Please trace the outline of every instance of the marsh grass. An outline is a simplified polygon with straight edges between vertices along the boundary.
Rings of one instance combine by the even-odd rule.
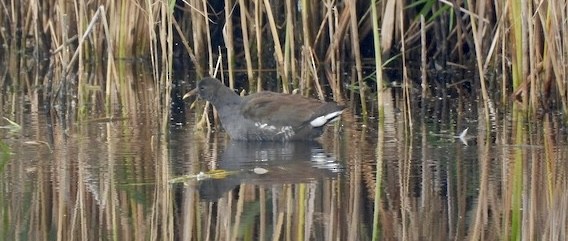
[[[312,2],[288,0],[278,4],[269,0],[216,2],[202,0],[145,2],[108,0],[67,2],[59,0],[42,1],[30,0],[24,2],[6,1],[0,24],[5,29],[0,36],[5,47],[2,55],[9,56],[14,52],[31,53],[36,59],[46,55],[54,68],[62,68],[65,73],[87,69],[86,64],[104,60],[109,77],[116,77],[113,59],[143,57],[153,64],[158,87],[167,87],[168,78],[166,73],[172,68],[173,56],[188,57],[197,72],[197,78],[210,74],[217,55],[212,50],[220,47],[226,58],[225,65],[230,86],[234,86],[237,80],[246,79],[250,90],[257,91],[276,84],[281,92],[289,92],[301,86],[315,86],[316,81],[331,93],[331,99],[342,101],[346,94],[344,72],[353,72],[359,89],[357,95],[362,113],[367,111],[366,103],[375,97],[366,92],[379,92],[384,83],[395,76],[391,71],[384,72],[382,68],[391,67],[403,70],[401,79],[410,89],[422,84],[423,94],[430,93],[436,95],[457,89],[459,93],[472,92],[480,97],[487,111],[485,115],[487,120],[494,101],[504,102],[519,101],[525,113],[536,113],[552,109],[568,110],[568,98],[565,80],[565,55],[566,13],[560,10],[563,1],[546,1],[537,6],[528,1],[498,2],[491,4],[483,1],[462,3],[453,1],[428,1],[410,2],[390,0],[381,2],[348,1],[345,5],[333,0]],[[430,82],[420,81],[430,75],[435,65],[444,67],[465,64],[469,71],[475,69],[477,78],[445,88],[448,81],[430,77]],[[64,73],[60,79],[52,79],[61,88],[69,88],[67,92],[73,94],[80,91],[67,82],[83,82],[83,76],[77,76],[77,80],[69,79]],[[274,66],[279,76],[275,81],[262,77],[262,69]],[[404,73],[414,68],[412,62],[422,62],[421,79]],[[486,75],[496,69],[503,78],[485,79]],[[397,56],[394,61],[385,66],[381,59]],[[371,65],[364,62],[367,57],[378,61]],[[366,82],[368,75],[374,75],[375,83]],[[304,61],[309,51],[315,61]],[[239,69],[245,70],[246,75],[236,77]],[[498,87],[498,96],[489,96],[494,90]],[[376,85],[377,89],[366,88],[368,84]],[[310,77],[304,73],[313,73],[319,78]],[[108,91],[114,84],[108,84],[104,90]],[[375,71],[365,72],[371,66]]]

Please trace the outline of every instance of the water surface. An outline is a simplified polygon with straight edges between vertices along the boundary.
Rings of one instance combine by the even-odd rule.
[[[201,120],[201,112],[183,105],[170,116],[163,118],[161,109],[152,103],[152,89],[138,87],[120,96],[123,104],[107,107],[95,104],[75,107],[82,111],[65,113],[42,105],[40,94],[9,94],[1,98],[0,115],[18,124],[21,129],[4,119],[0,120],[0,151],[2,196],[0,200],[3,223],[0,234],[2,240],[370,240],[374,235],[381,240],[503,240],[523,236],[543,240],[564,240],[568,229],[568,200],[567,183],[568,163],[566,130],[562,121],[552,114],[545,115],[537,122],[526,121],[511,111],[504,111],[486,124],[476,101],[433,99],[412,111],[412,126],[400,110],[403,103],[388,94],[384,126],[379,126],[373,118],[364,122],[353,110],[345,113],[341,122],[328,127],[324,136],[315,142],[273,143],[250,143],[230,141],[220,127],[196,129],[196,123]],[[468,131],[462,140],[456,137],[467,127]]]

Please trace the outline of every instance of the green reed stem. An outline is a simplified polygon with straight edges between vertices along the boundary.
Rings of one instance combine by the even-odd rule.
[[[380,45],[379,24],[379,18],[376,5],[378,0],[373,0],[371,3],[372,28],[373,38],[373,42],[375,50],[375,62],[377,87],[378,114],[379,120],[378,124],[379,126],[379,132],[384,132],[384,106],[382,92],[382,54]],[[380,194],[382,189],[382,145],[383,141],[381,139],[384,135],[378,134],[379,141],[377,147],[377,168],[375,180],[375,194],[373,218],[373,227],[372,240],[379,240],[380,228],[380,214],[379,214],[381,198]]]
[[[381,47],[380,43],[381,41],[379,33],[379,14],[377,10],[377,0],[373,0],[371,5],[372,27],[373,39],[374,49],[375,65],[376,71],[377,91],[378,113],[379,119],[383,119],[384,115],[384,106],[382,92],[383,84],[382,75],[383,77],[382,60],[382,54]]]
[[[512,165],[513,165],[510,182],[511,181],[512,186],[511,203],[511,227],[509,235],[509,240],[516,241],[521,239],[522,229],[522,221],[523,223],[522,214],[523,186],[523,174],[524,170],[523,166],[524,158],[524,148],[516,148]],[[525,121],[524,120],[524,114],[518,113],[514,113],[517,116],[515,124],[515,143],[520,146],[525,143],[524,132]]]

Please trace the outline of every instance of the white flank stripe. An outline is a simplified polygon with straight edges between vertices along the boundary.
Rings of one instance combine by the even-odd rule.
[[[342,110],[334,112],[333,112],[323,116],[318,117],[314,119],[310,122],[310,125],[313,127],[320,127],[324,125],[330,121],[335,119],[344,111]]]

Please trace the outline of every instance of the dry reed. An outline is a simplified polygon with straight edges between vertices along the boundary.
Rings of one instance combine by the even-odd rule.
[[[471,92],[478,95],[485,107],[486,120],[494,112],[492,103],[520,103],[519,107],[527,113],[538,113],[542,110],[555,110],[568,111],[568,90],[566,83],[567,28],[565,23],[568,18],[561,1],[546,1],[538,5],[529,1],[498,2],[468,1],[424,1],[423,5],[413,2],[394,0],[375,2],[349,1],[345,4],[332,0],[317,2],[288,0],[276,5],[268,0],[242,1],[228,1],[221,4],[203,0],[145,2],[105,0],[68,2],[60,0],[28,1],[3,1],[0,24],[6,31],[0,32],[0,39],[7,47],[2,53],[9,59],[16,57],[15,52],[30,53],[37,58],[44,53],[52,63],[52,68],[68,73],[85,71],[92,67],[86,63],[96,63],[107,71],[107,80],[101,84],[109,102],[114,98],[111,93],[122,85],[117,77],[114,59],[142,57],[152,63],[157,88],[167,89],[174,56],[188,56],[198,78],[212,74],[216,57],[213,48],[223,47],[226,58],[224,65],[231,88],[243,79],[237,75],[239,69],[245,69],[250,91],[259,91],[268,87],[287,92],[299,86],[308,90],[317,84],[330,93],[333,100],[341,101],[352,88],[343,88],[355,84],[360,109],[364,116],[377,115],[372,112],[367,113],[366,104],[376,98],[366,92],[376,92],[379,101],[384,77],[388,77],[394,72],[383,73],[383,67],[394,67],[402,77],[408,100],[416,93],[409,90],[422,84],[422,95],[431,94],[436,96],[456,90],[460,94]],[[55,90],[47,94],[54,100],[69,95],[85,95],[83,86],[90,84],[81,73],[76,77],[64,75],[47,83]],[[476,75],[467,81],[442,80],[430,75],[451,71],[432,68],[437,65],[443,68],[450,66],[464,66],[469,70],[475,69]],[[276,67],[279,84],[275,85],[261,73],[272,66]],[[422,71],[416,71],[421,77],[414,77],[414,61],[421,62]],[[486,78],[487,74],[497,72],[502,78]],[[377,85],[376,89],[367,89],[368,84]],[[34,84],[23,83],[27,90]],[[355,80],[348,80],[343,76],[353,76]],[[11,61],[10,65],[17,65],[19,61]],[[413,103],[407,101],[407,111]],[[377,60],[373,65],[367,59]],[[385,65],[383,58],[390,58]],[[422,24],[419,16],[425,16]]]

